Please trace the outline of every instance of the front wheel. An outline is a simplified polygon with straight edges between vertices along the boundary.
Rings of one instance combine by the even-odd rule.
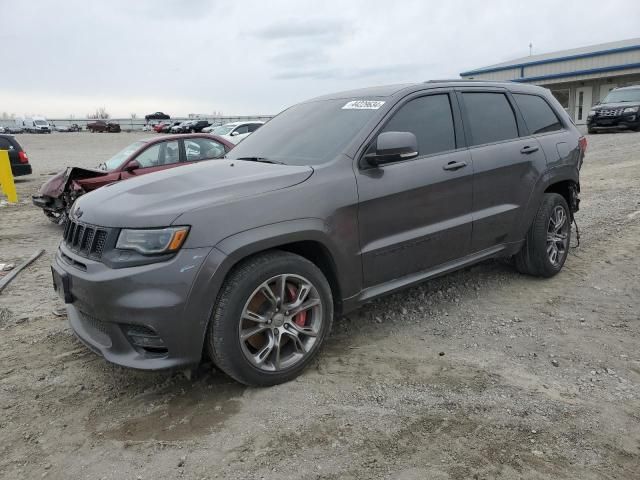
[[[239,382],[254,386],[269,386],[286,382],[298,376],[315,356],[329,333],[333,319],[333,304],[330,286],[320,269],[304,258],[287,252],[275,251],[248,258],[234,268],[222,287],[208,330],[206,342],[211,359],[221,370]]]
[[[556,275],[562,268],[568,255],[571,235],[571,216],[568,205],[564,197],[556,193],[545,193],[542,202],[526,236],[525,243],[520,251],[515,257],[515,265],[520,272],[536,276],[549,277]]]

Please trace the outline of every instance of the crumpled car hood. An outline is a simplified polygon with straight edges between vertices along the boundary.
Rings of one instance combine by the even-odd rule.
[[[45,196],[56,198],[60,196],[69,182],[76,179],[92,178],[108,174],[109,172],[103,170],[78,167],[68,167],[68,168],[56,174],[41,186],[38,193]]]
[[[221,159],[214,162],[203,162],[178,168],[160,171],[106,186],[85,195],[77,200],[71,212],[71,217],[76,219],[79,214],[82,222],[107,227],[120,227],[137,228],[167,226],[183,213],[202,207],[225,203],[241,197],[246,197],[289,187],[305,181],[313,174],[313,168],[306,166],[293,166],[246,161]]]

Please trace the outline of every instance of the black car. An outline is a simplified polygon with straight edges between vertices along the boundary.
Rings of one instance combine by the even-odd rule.
[[[13,176],[17,176],[28,175],[32,173],[32,170],[27,154],[18,142],[13,135],[4,134],[0,134],[0,150],[8,150],[10,163]]]
[[[201,133],[204,128],[211,126],[209,122],[205,120],[195,120],[190,122],[181,129],[180,133]]]
[[[588,133],[592,133],[615,129],[629,129],[640,131],[640,85],[617,88],[610,91],[603,101],[598,104],[589,112],[587,120]]]
[[[145,120],[148,122],[150,120],[169,120],[170,116],[162,112],[156,112],[152,114],[150,114],[145,116]]]

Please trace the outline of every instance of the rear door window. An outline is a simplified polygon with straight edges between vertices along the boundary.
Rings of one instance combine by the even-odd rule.
[[[234,133],[240,134],[244,134],[249,132],[249,125],[243,125],[241,126],[237,126],[239,127],[235,128]]]
[[[520,94],[512,94],[527,126],[531,134],[539,134],[560,130],[564,127],[555,113],[544,99],[536,95]]]
[[[13,147],[9,141],[8,139],[0,137],[0,149],[5,150],[13,149]]]
[[[223,145],[213,140],[204,138],[193,138],[191,139],[185,139],[184,142],[186,158],[186,161],[194,161],[217,158],[222,157],[225,153],[225,149]]]
[[[492,143],[518,138],[518,128],[513,110],[505,94],[490,92],[464,92],[462,95],[468,121],[468,127],[470,131],[473,145]]]
[[[434,154],[455,149],[455,133],[451,106],[448,94],[435,94],[414,99],[402,106],[385,126],[381,132],[397,131],[414,133],[418,141],[418,152],[420,156]]]

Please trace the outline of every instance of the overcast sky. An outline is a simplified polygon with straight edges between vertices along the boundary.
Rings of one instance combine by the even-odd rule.
[[[530,40],[536,54],[639,36],[640,1],[627,0],[523,1],[325,0],[209,0],[122,0],[90,1],[0,0],[2,66],[0,77],[0,113],[41,114],[52,118],[73,114],[80,117],[102,105],[114,116],[128,117],[133,111],[141,116],[159,109],[177,117],[188,113],[273,114],[294,103],[320,94],[367,86],[457,77],[463,71],[527,55]]]

